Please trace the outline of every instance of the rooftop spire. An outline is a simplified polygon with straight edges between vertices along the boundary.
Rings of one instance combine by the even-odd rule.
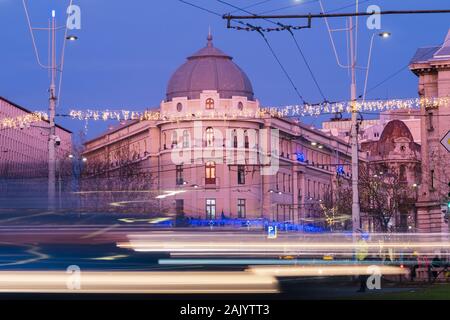
[[[211,27],[209,25],[209,28],[207,40],[208,41],[207,44],[208,47],[212,47],[213,45],[212,41],[213,39],[211,31]]]

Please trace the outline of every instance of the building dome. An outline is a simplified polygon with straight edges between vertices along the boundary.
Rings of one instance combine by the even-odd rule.
[[[410,141],[413,142],[414,140],[410,130],[404,122],[400,120],[392,120],[386,125],[382,133],[379,141],[383,144],[386,143],[390,143],[394,142],[395,139],[400,138],[406,138]]]
[[[207,46],[203,48],[193,55],[187,58],[187,61],[175,71],[168,84],[166,94],[166,101],[170,101],[176,97],[186,97],[189,99],[200,99],[200,93],[204,90],[216,90],[219,94],[221,98],[229,99],[233,96],[242,96],[247,97],[250,101],[254,99],[253,89],[250,81],[246,74],[232,61],[232,57],[229,56],[213,46],[211,33],[207,39]]]

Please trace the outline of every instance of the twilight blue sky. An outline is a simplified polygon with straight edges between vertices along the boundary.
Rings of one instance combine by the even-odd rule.
[[[255,94],[263,105],[273,106],[300,103],[299,99],[277,64],[261,37],[255,32],[229,30],[221,18],[174,0],[73,0],[82,9],[82,29],[74,32],[80,38],[77,42],[67,44],[66,61],[59,113],[66,113],[70,109],[105,108],[139,110],[149,107],[157,107],[165,95],[166,83],[176,68],[184,62],[186,57],[205,45],[208,26],[212,29],[215,45],[234,57],[234,61],[247,73],[253,84]],[[450,15],[385,16],[382,20],[382,29],[392,32],[393,36],[389,40],[376,39],[368,88],[377,84],[395,72],[404,68],[397,76],[369,93],[369,98],[400,98],[417,96],[417,79],[406,67],[417,47],[441,44],[450,26]],[[21,0],[0,0],[0,95],[33,110],[45,110],[47,106],[47,90],[49,79],[46,71],[39,68],[35,60]],[[347,71],[337,66],[323,20],[314,20],[312,29],[296,31],[296,36],[328,100],[332,101],[349,99],[349,79]],[[322,100],[288,32],[274,32],[266,35],[291,75],[297,87],[308,102],[318,102]],[[60,24],[65,22],[65,8],[70,0],[28,0],[32,21],[35,26],[46,26],[52,8],[56,9]],[[450,7],[448,0],[375,0],[361,1],[361,11],[371,4],[377,4],[384,10],[407,9],[446,9]],[[259,13],[298,4],[293,7],[273,12],[278,14],[320,12],[318,1],[304,0],[270,0],[247,10]],[[366,64],[371,31],[366,29],[364,17],[360,25],[358,58],[360,66]],[[215,0],[187,0],[222,14],[235,10]],[[47,33],[37,31],[37,40],[42,60],[47,58]],[[326,11],[350,5],[354,0],[323,0]],[[84,127],[84,122],[59,118],[58,122],[76,133]],[[92,137],[105,130],[107,124],[100,122],[89,122],[88,137]],[[335,38],[342,58],[346,58],[346,44],[344,34],[336,34]],[[262,0],[228,0],[232,4],[242,7],[258,3]],[[330,22],[334,28],[345,27],[345,19],[334,19]],[[324,117],[304,119],[318,127]],[[358,75],[360,89],[362,89],[364,75],[361,71]],[[339,12],[348,12],[354,8],[345,8]],[[64,36],[59,33],[60,44]]]

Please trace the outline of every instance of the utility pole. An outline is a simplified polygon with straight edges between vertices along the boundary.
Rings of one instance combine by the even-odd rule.
[[[358,167],[359,163],[358,140],[358,122],[356,74],[357,63],[355,46],[353,17],[366,16],[371,16],[375,14],[371,12],[360,12],[358,11],[350,13],[325,13],[321,4],[323,12],[315,14],[275,15],[260,15],[256,14],[244,15],[230,15],[232,14],[223,15],[223,19],[227,21],[227,28],[231,28],[241,30],[263,32],[275,31],[304,29],[312,27],[312,20],[317,19],[337,18],[349,17],[349,27],[348,27],[350,47],[350,62],[348,66],[345,66],[340,63],[333,40],[333,47],[339,66],[351,69],[351,84],[350,93],[352,106],[351,111],[351,151],[352,161],[351,165],[352,173],[352,228],[354,240],[356,235],[361,229],[360,209],[358,183]],[[274,23],[273,19],[305,19],[308,23],[302,26],[295,26],[278,23],[276,28],[264,28],[252,25],[245,21],[265,20]],[[376,14],[383,15],[400,15],[423,14],[446,14],[450,13],[450,9],[438,10],[398,10],[382,11]],[[239,23],[242,27],[232,25],[232,21]]]
[[[49,123],[50,123],[48,143],[48,206],[50,210],[55,209],[55,199],[56,191],[55,193],[56,173],[56,156],[55,143],[56,145],[55,136],[55,119],[56,99],[57,101],[56,92],[56,86],[55,82],[56,74],[56,37],[55,14],[55,10],[52,11],[51,34],[51,69],[50,67],[51,75],[51,81],[49,91]]]
[[[51,24],[45,28],[34,28],[31,23],[26,0],[22,0],[23,5],[32,42],[37,62],[40,67],[50,71],[51,80],[49,90],[49,126],[44,128],[48,130],[48,200],[48,207],[51,211],[55,209],[56,197],[56,147],[60,142],[59,137],[56,136],[56,126],[55,121],[57,102],[56,81],[58,72],[62,75],[64,64],[64,55],[66,42],[67,40],[74,41],[78,39],[75,35],[67,36],[68,29],[67,25],[58,27],[56,24],[56,14],[55,10],[52,10]],[[49,63],[44,65],[41,61],[35,39],[34,34],[34,30],[44,31],[48,31],[50,36],[49,59],[50,59]],[[61,29],[66,31],[61,55],[61,61],[58,65],[56,50],[56,32]],[[59,91],[61,88],[62,78],[59,76]],[[70,0],[70,7],[72,4],[72,0]]]
[[[353,17],[349,17],[349,29],[350,51],[351,83],[350,89],[351,93],[352,112],[351,117],[351,156],[352,164],[351,162],[352,176],[352,228],[353,234],[359,230],[361,225],[360,214],[358,176],[359,155],[358,148],[358,134],[357,113],[358,111],[356,107],[357,100],[356,85],[356,57],[354,36],[353,27]]]

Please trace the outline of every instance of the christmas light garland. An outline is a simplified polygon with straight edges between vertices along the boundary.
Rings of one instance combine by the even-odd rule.
[[[145,110],[147,111],[117,110],[78,110],[72,109],[68,114],[56,116],[66,116],[76,120],[83,120],[106,121],[110,120],[121,121],[135,120],[136,121],[174,121],[208,119],[220,119],[229,120],[241,118],[262,118],[273,117],[278,118],[312,116],[318,116],[322,114],[349,113],[353,111],[362,112],[377,112],[399,110],[410,110],[419,109],[422,107],[429,108],[450,107],[450,97],[440,97],[438,98],[423,98],[401,99],[382,100],[346,102],[325,102],[317,104],[291,105],[279,107],[263,107],[255,111],[245,110],[225,111],[221,112],[215,111],[199,111],[195,113],[175,113],[169,116],[161,114],[159,110],[155,111]],[[34,112],[23,116],[0,119],[0,129],[5,128],[20,128],[30,126],[33,122],[48,121],[48,115],[44,112]]]
[[[242,110],[217,112],[207,111],[199,111],[195,113],[190,113],[167,115],[163,115],[158,111],[145,111],[143,112],[126,110],[112,111],[108,110],[102,111],[84,110],[71,110],[69,114],[73,119],[84,120],[116,120],[120,121],[135,120],[175,121],[214,118],[224,119],[251,118],[264,118],[269,116],[281,118],[287,117],[317,116],[322,114],[349,113],[354,110],[360,112],[375,112],[413,109],[419,109],[423,106],[430,108],[446,107],[450,106],[450,97],[442,97],[440,98],[422,98],[379,100],[360,102],[340,102],[332,103],[326,102],[318,104],[291,105],[280,107],[265,107],[261,108],[256,111]]]
[[[43,121],[48,121],[48,115],[44,112],[34,112],[32,113],[16,117],[8,117],[0,119],[0,130],[5,129],[12,129],[23,128],[31,126],[32,123]]]

